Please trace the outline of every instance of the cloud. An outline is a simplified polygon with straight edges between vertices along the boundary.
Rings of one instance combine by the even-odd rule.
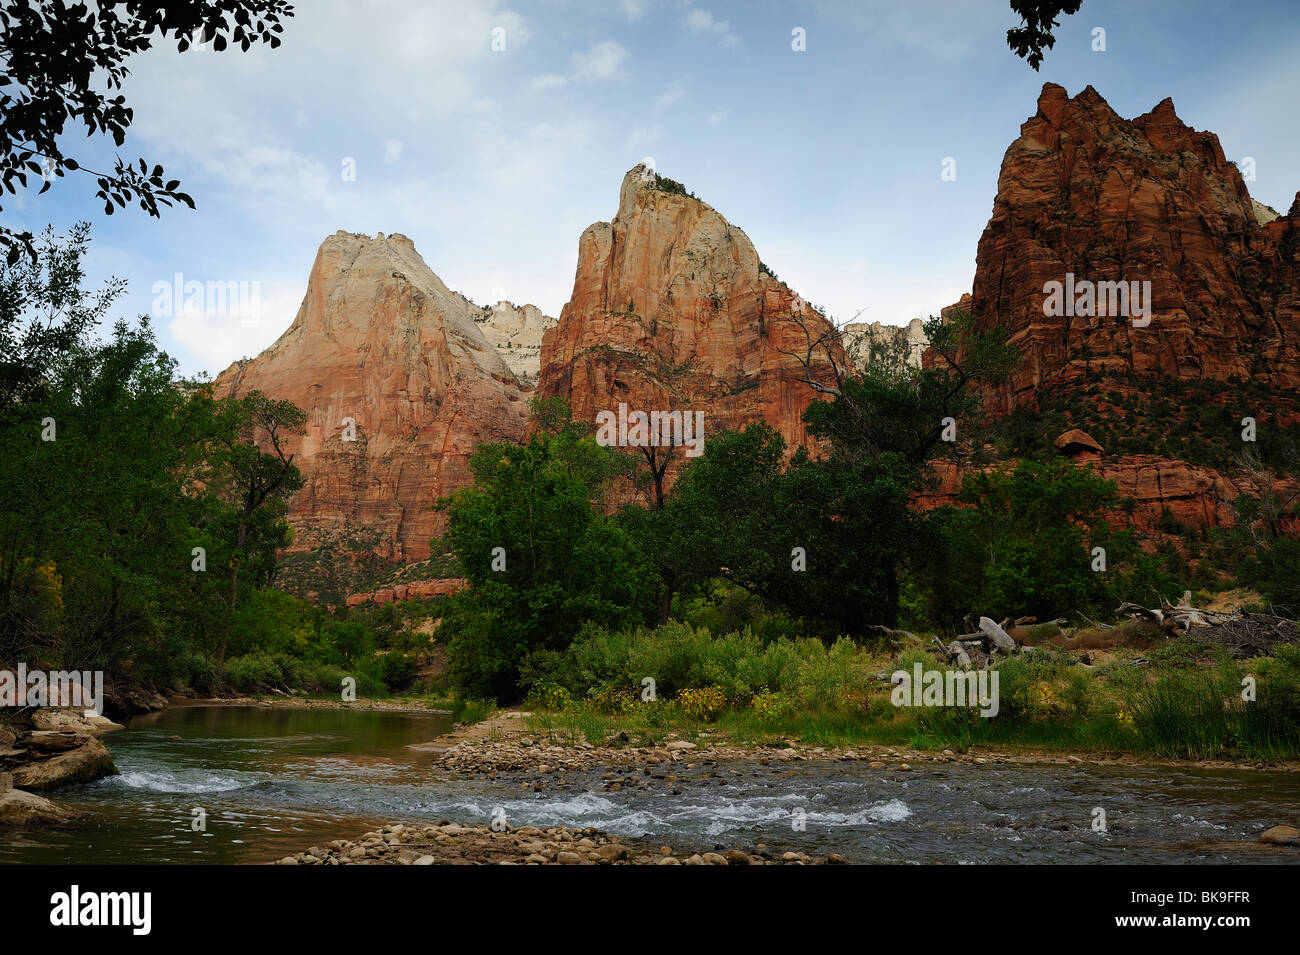
[[[561,74],[546,74],[534,78],[531,82],[530,86],[533,91],[543,91],[562,87],[568,84],[568,77]]]
[[[726,47],[734,47],[739,45],[740,37],[735,32],[728,21],[716,19],[710,12],[701,8],[691,8],[687,14],[687,24],[693,33],[700,35],[707,35],[715,37]]]
[[[651,145],[661,139],[663,134],[663,127],[658,124],[650,126],[644,126],[640,125],[634,126],[625,141],[625,150],[630,151],[636,151],[645,146]]]
[[[226,309],[224,314],[214,310],[188,309],[172,317],[167,327],[173,340],[183,348],[193,360],[193,366],[208,370],[213,376],[240,358],[254,356],[274,342],[289,325],[299,309],[306,291],[306,279],[300,279],[267,283],[260,280],[254,307],[238,309],[244,314],[230,314],[236,309]]]
[[[623,66],[628,57],[627,49],[613,39],[593,43],[585,52],[572,53],[570,71],[566,74],[554,73],[541,75],[531,80],[531,90],[538,91],[560,88],[572,83],[584,82],[593,83],[610,81],[624,78]]]
[[[387,140],[384,144],[384,154],[383,161],[390,164],[400,161],[403,152],[405,148],[405,143],[399,140]]]
[[[722,109],[710,113],[706,119],[708,126],[716,126],[720,125],[727,120],[730,112],[726,109]]]
[[[671,106],[683,98],[686,92],[686,88],[684,84],[680,83],[673,83],[665,89],[656,100],[656,107],[660,109],[665,109]]]
[[[594,44],[587,52],[574,55],[574,77],[579,80],[598,81],[622,78],[624,74],[622,68],[628,54],[626,49],[615,40],[607,40]]]

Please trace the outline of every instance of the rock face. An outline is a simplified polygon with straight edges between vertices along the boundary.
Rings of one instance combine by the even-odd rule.
[[[921,318],[911,319],[907,326],[885,325],[879,322],[865,323],[847,323],[841,330],[845,354],[857,369],[864,370],[877,358],[920,368],[923,354],[928,341]]]
[[[801,317],[815,339],[830,328],[826,320],[763,267],[749,238],[711,207],[639,165],[625,175],[614,221],[593,224],[581,236],[573,293],[556,326],[543,335],[538,396],[566,398],[576,419],[594,423],[597,411],[617,411],[621,402],[631,411],[703,411],[706,436],[761,420],[779,430],[789,443],[808,443],[801,415],[814,396],[799,362],[786,352],[807,350],[803,329],[790,320],[792,313]],[[822,357],[813,363],[813,373],[821,382],[831,379],[830,365]],[[844,359],[838,343],[833,343],[838,362]]]
[[[351,594],[346,597],[346,605],[350,607],[356,606],[372,601],[378,605],[409,599],[426,599],[454,594],[468,587],[468,581],[464,578],[433,578],[404,583],[373,591]]]
[[[1121,119],[1090,86],[1071,99],[1063,87],[1045,84],[1036,110],[1005,154],[992,216],[979,242],[971,306],[980,328],[1006,327],[1024,359],[1000,399],[1004,408],[1028,399],[1040,385],[1106,371],[1224,381],[1235,375],[1284,390],[1300,387],[1300,198],[1287,216],[1268,218],[1273,211],[1253,201],[1236,166],[1227,160],[1215,134],[1191,129],[1180,121],[1169,98],[1135,120]],[[1136,325],[1110,302],[1109,315],[1084,313],[1045,315],[1049,281],[1068,285],[1067,272],[1075,282],[1150,282],[1150,324]]]
[[[313,265],[306,296],[291,326],[271,347],[253,359],[235,363],[216,379],[217,396],[237,396],[255,390],[296,403],[307,412],[306,434],[289,438],[287,446],[307,482],[291,501],[290,518],[296,529],[295,549],[308,549],[345,538],[358,539],[382,557],[412,562],[429,556],[429,539],[442,531],[443,514],[428,510],[435,500],[469,483],[468,457],[479,443],[520,439],[526,432],[527,404],[524,390],[486,333],[483,310],[451,290],[428,268],[405,235],[368,237],[340,231],[323,242]],[[529,315],[517,321],[520,329],[537,327],[539,318]],[[355,423],[355,440],[349,440],[348,419]]]
[[[535,387],[539,375],[541,343],[545,332],[556,324],[556,320],[544,314],[534,305],[515,306],[509,302],[502,301],[485,309],[476,320],[487,338],[523,387],[530,390]]]
[[[1117,522],[1148,534],[1159,527],[1166,512],[1171,519],[1190,526],[1225,527],[1235,526],[1236,518],[1232,503],[1242,492],[1258,496],[1261,490],[1247,479],[1227,476],[1212,468],[1152,455],[1127,455],[1113,460],[1098,453],[1083,453],[1075,463],[1093,466],[1099,477],[1116,483],[1116,498],[1133,500],[1132,510],[1113,512]],[[937,485],[915,499],[922,509],[955,503],[963,479],[969,471],[949,461],[940,461],[933,464]],[[1274,485],[1274,492],[1287,498],[1296,491],[1297,481],[1280,478]],[[1010,467],[1015,463],[1008,461],[1001,466]]]

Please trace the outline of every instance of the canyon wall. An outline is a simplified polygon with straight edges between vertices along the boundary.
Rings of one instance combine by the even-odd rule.
[[[483,310],[451,290],[428,268],[405,235],[369,237],[339,232],[323,241],[312,267],[307,293],[293,323],[275,343],[255,358],[234,363],[214,383],[217,396],[237,396],[255,390],[293,402],[307,412],[306,433],[288,438],[287,446],[307,483],[291,500],[290,519],[296,529],[295,549],[309,549],[340,540],[394,561],[417,561],[429,556],[429,538],[441,532],[444,515],[429,510],[435,500],[469,483],[468,456],[481,441],[521,440],[527,428],[527,395],[483,330]],[[519,325],[538,324],[532,314],[519,316]]]
[[[807,444],[808,436],[800,416],[815,396],[794,353],[807,354],[805,327],[813,340],[831,331],[827,321],[763,266],[748,236],[711,207],[641,165],[625,174],[614,220],[591,225],[581,236],[573,292],[556,325],[543,335],[538,396],[565,398],[577,420],[595,423],[596,413],[626,403],[629,410],[704,411],[706,435],[762,420],[781,432],[790,444]],[[825,358],[815,354],[811,366],[816,381],[830,381],[831,369]],[[833,353],[842,364],[842,348],[833,340]]]

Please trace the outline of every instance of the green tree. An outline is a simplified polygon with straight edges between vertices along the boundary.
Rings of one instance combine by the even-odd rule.
[[[927,517],[923,537],[930,559],[920,567],[934,622],[956,628],[966,615],[1012,616],[1033,615],[1047,620],[1068,614],[1096,611],[1112,601],[1111,583],[1120,557],[1132,557],[1130,548],[1110,545],[1111,535],[1101,520],[1115,505],[1116,486],[1091,471],[1059,458],[1048,462],[1022,461],[1010,470],[975,471],[965,478],[958,496],[960,506],[941,507]],[[1091,546],[1107,546],[1107,573],[1093,571]]]
[[[282,521],[289,497],[303,486],[302,476],[285,447],[285,437],[305,431],[306,414],[290,401],[271,399],[256,390],[238,399],[229,399],[218,404],[211,481],[235,508],[234,539],[230,586],[230,602],[232,610],[238,607],[240,566],[250,558],[249,535],[251,527],[261,532],[257,537],[262,544],[261,563],[266,561],[265,541],[270,540],[273,560],[274,550],[287,541],[288,526]]]
[[[165,180],[162,166],[117,159],[111,172],[92,172],[64,151],[67,140],[63,135],[69,120],[82,126],[88,136],[107,133],[120,148],[135,115],[119,91],[128,73],[128,59],[151,48],[156,40],[173,41],[182,53],[198,39],[220,52],[233,44],[246,51],[255,43],[280,44],[281,19],[293,16],[293,7],[282,0],[169,0],[165,5],[133,0],[97,0],[95,4],[67,3],[62,0],[29,0],[0,8],[0,194],[13,194],[28,187],[28,176],[42,180],[41,193],[70,170],[91,174],[107,214],[134,202],[151,216],[159,216],[159,207],[179,202],[194,208],[193,199],[179,190],[180,182]],[[7,261],[12,265],[24,251],[33,261],[37,254],[32,234],[0,227],[0,248],[7,248]]]
[[[475,483],[440,504],[448,510],[448,539],[469,581],[470,589],[449,599],[442,619],[452,677],[465,691],[503,699],[518,693],[521,664],[531,653],[565,648],[585,622],[619,628],[647,622],[653,611],[655,570],[629,533],[599,507],[607,482],[627,470],[624,455],[598,445],[586,431],[566,418],[550,417],[550,429],[538,429],[526,444],[482,444],[469,460]]]
[[[158,348],[148,320],[117,322],[101,342],[96,329],[123,289],[113,280],[97,293],[85,290],[81,264],[89,237],[81,225],[63,239],[44,234],[37,261],[0,265],[0,348],[4,348],[6,397],[0,408],[0,658],[54,661],[80,667],[167,671],[190,654],[220,653],[228,640],[232,618],[231,594],[269,579],[276,549],[287,541],[283,498],[296,479],[290,462],[251,443],[269,426],[276,435],[301,412],[257,397],[236,401],[214,401],[210,387],[176,380],[175,362]],[[220,478],[240,477],[238,499],[224,500]],[[254,567],[247,584],[240,584],[237,569],[242,561]]]

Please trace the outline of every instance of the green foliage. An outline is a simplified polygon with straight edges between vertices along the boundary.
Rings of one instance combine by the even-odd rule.
[[[285,517],[288,497],[302,482],[280,442],[303,426],[304,414],[292,404],[252,393],[237,400],[215,400],[208,385],[175,381],[175,362],[159,350],[147,319],[134,326],[119,321],[102,341],[95,329],[121,294],[122,284],[111,280],[97,293],[83,289],[88,230],[80,225],[61,240],[47,231],[36,262],[0,267],[0,479],[7,501],[0,513],[0,660],[38,660],[69,667],[107,670],[176,688],[216,694],[226,687],[303,687],[338,693],[344,666],[365,692],[383,693],[411,678],[410,646],[379,656],[397,642],[398,620],[378,627],[337,618],[299,598],[267,589],[275,576],[277,551],[292,539]]]
[[[6,6],[0,41],[0,56],[6,75],[0,97],[0,193],[14,193],[38,177],[45,180],[39,192],[46,191],[54,179],[79,171],[93,177],[106,214],[112,214],[115,208],[138,204],[148,215],[159,216],[159,207],[178,202],[193,208],[193,200],[179,189],[179,181],[165,179],[162,167],[117,159],[112,173],[89,170],[64,151],[75,137],[64,133],[70,119],[89,135],[108,133],[120,148],[135,115],[120,93],[130,57],[150,49],[156,41],[173,42],[180,53],[188,49],[197,34],[219,51],[235,44],[246,51],[257,42],[280,46],[281,19],[293,16],[293,7],[283,0],[171,0],[166,4],[141,4],[124,0],[103,0],[92,6],[43,0]],[[23,252],[36,259],[32,234],[0,227],[0,248],[7,248],[9,265],[17,264]]]
[[[617,633],[589,625],[566,651],[532,659],[529,674],[534,687],[563,687],[571,698],[595,698],[618,710],[620,701],[636,702],[647,677],[654,680],[656,695],[665,700],[678,698],[683,691],[700,691],[713,687],[733,704],[746,705],[759,693],[782,693],[787,699],[813,703],[866,694],[874,678],[870,652],[844,639],[829,645],[812,638],[774,640],[766,644],[750,630],[715,637],[706,630],[672,622],[650,630]]]
[[[691,198],[695,198],[694,193],[687,191],[683,184],[669,178],[661,176],[655,173],[650,188],[673,195],[687,196]]]
[[[1058,16],[1075,14],[1080,8],[1083,0],[1011,0],[1011,11],[1021,17],[1021,25],[1007,30],[1007,44],[1016,55],[1025,59],[1036,72],[1039,68],[1045,51],[1052,48],[1055,42],[1053,31],[1059,26]]]
[[[599,445],[564,415],[522,445],[491,444],[480,446],[469,462],[476,483],[445,503],[449,513],[448,539],[470,583],[470,589],[447,600],[443,620],[451,672],[458,685],[475,695],[498,698],[517,695],[522,661],[534,651],[563,649],[587,621],[610,627],[633,626],[648,619],[654,608],[654,570],[629,533],[593,505],[610,478],[625,471],[625,457]]]
[[[1254,552],[1243,563],[1241,569],[1241,580],[1258,590],[1277,610],[1293,615],[1300,613],[1300,538],[1292,536],[1280,536],[1267,543],[1257,546]]]
[[[1093,612],[1110,600],[1105,575],[1091,570],[1090,538],[1110,538],[1101,526],[1090,533],[1115,497],[1114,484],[1059,458],[1051,462],[1021,461],[1014,469],[973,472],[966,477],[958,497],[961,505],[940,508],[928,515],[926,537],[931,558],[923,568],[931,618],[941,625],[957,627],[966,614],[1002,616],[1034,615],[1047,620],[1069,613]]]

